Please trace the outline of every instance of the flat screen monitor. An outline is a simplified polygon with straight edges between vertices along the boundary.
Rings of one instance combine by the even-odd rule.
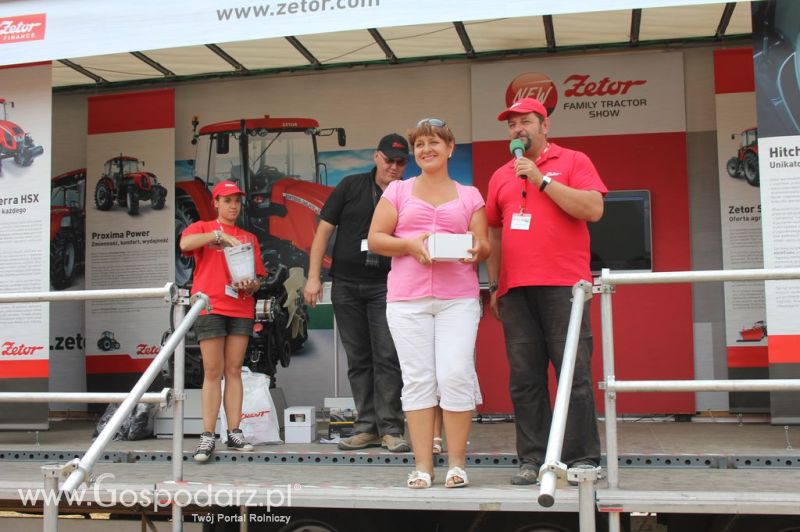
[[[614,271],[626,271],[633,272],[652,271],[651,203],[649,190],[631,190],[629,191],[612,191],[607,194],[604,201],[604,214],[600,221],[588,224],[591,241],[591,270],[598,275],[601,269],[608,268]]]

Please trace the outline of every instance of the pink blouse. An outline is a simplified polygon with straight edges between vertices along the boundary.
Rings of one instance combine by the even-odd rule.
[[[475,187],[455,183],[459,197],[436,207],[412,195],[415,177],[404,181],[395,181],[389,184],[382,196],[394,206],[399,214],[393,236],[401,238],[412,238],[422,233],[443,233],[462,234],[468,232],[472,215],[484,206],[483,198]],[[403,301],[431,297],[442,299],[475,298],[479,297],[479,285],[475,265],[456,262],[435,262],[430,265],[422,265],[411,255],[392,257],[392,264],[387,283],[387,301]]]

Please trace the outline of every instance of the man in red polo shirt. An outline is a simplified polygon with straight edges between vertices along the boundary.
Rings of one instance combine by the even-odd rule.
[[[521,466],[510,482],[516,485],[536,484],[545,455],[551,420],[551,411],[548,387],[548,364],[552,363],[558,376],[563,356],[571,307],[571,289],[579,280],[591,280],[589,236],[586,221],[598,221],[603,213],[603,195],[608,191],[586,154],[558,146],[547,139],[550,123],[546,108],[536,98],[523,98],[498,115],[498,120],[507,122],[511,139],[520,139],[524,145],[524,155],[501,166],[490,179],[486,208],[490,230],[493,253],[488,262],[492,311],[503,322],[510,373],[510,390],[515,413],[517,450]],[[590,307],[588,303],[584,308],[562,458],[569,467],[600,464],[600,447],[592,385]]]

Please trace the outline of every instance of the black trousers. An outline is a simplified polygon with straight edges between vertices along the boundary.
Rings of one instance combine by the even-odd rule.
[[[548,386],[548,365],[552,363],[558,377],[560,373],[572,302],[572,287],[554,286],[512,288],[499,301],[510,370],[510,391],[516,419],[516,439],[517,453],[522,463],[543,463],[550,429],[552,416]],[[591,359],[593,344],[590,323],[590,300],[584,307],[561,461],[569,465],[578,460],[591,460],[599,464],[600,450],[592,382]]]

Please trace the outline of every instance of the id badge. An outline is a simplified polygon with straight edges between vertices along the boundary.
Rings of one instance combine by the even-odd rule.
[[[528,213],[516,213],[512,216],[512,220],[510,226],[510,230],[522,230],[526,231],[530,229],[532,215]]]
[[[225,295],[229,297],[236,298],[238,298],[238,292],[233,286],[226,284],[225,287]]]
[[[360,247],[360,251],[363,252],[368,251],[368,239],[362,239],[361,242]]]

